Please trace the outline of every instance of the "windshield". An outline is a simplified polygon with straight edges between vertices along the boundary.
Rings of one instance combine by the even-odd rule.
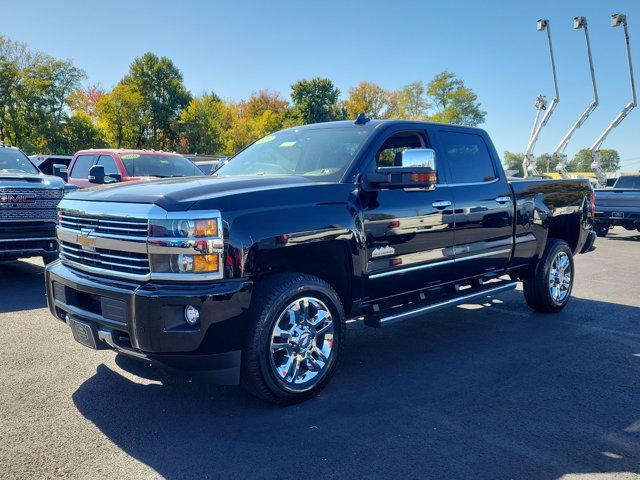
[[[202,171],[192,162],[180,155],[142,154],[122,154],[121,158],[128,175],[132,177],[160,177],[158,178],[195,176],[202,175]]]
[[[39,174],[39,171],[21,151],[13,148],[0,148],[0,174],[15,173]]]
[[[624,176],[619,178],[614,185],[614,189],[615,188],[640,189],[640,176]]]
[[[369,129],[345,128],[294,129],[282,131],[267,136],[257,141],[239,153],[217,171],[214,175],[229,176],[252,175],[296,175],[314,177],[322,177],[326,180],[337,180],[352,160],[360,146],[369,134]]]

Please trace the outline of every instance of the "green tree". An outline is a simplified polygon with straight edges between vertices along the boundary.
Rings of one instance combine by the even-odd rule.
[[[429,110],[432,106],[426,95],[426,87],[423,81],[415,81],[390,94],[389,99],[389,108],[387,114],[387,118],[399,118],[411,120],[427,120]]]
[[[575,155],[568,165],[568,170],[572,172],[587,172],[591,171],[591,165],[594,159],[588,149],[580,149]],[[616,149],[600,149],[601,159],[601,170],[608,172],[613,172],[620,169],[620,156]]]
[[[103,132],[94,122],[90,115],[82,111],[78,111],[67,119],[61,130],[61,134],[57,144],[53,150],[57,153],[71,155],[80,149],[106,147],[107,145]]]
[[[144,145],[152,147],[172,148],[176,143],[177,137],[176,124],[181,110],[186,107],[191,99],[191,95],[183,84],[183,75],[168,57],[160,57],[148,51],[141,57],[135,58],[130,67],[129,72],[121,83],[127,84],[141,96],[146,122],[141,132]]]
[[[556,154],[543,153],[536,158],[536,167],[539,172],[556,172],[556,168],[559,163],[559,158]]]
[[[246,101],[228,104],[226,109],[227,113],[227,120],[229,125],[225,130],[225,153],[230,155],[256,140],[272,132],[293,124],[299,124],[299,118],[290,116],[289,104],[278,93],[264,90],[254,94]]]
[[[0,140],[18,145],[22,144],[24,124],[24,96],[26,76],[25,72],[32,62],[32,54],[27,49],[26,45],[12,41],[0,35]]]
[[[181,111],[178,123],[181,136],[181,148],[186,152],[205,154],[216,154],[222,152],[224,148],[224,140],[225,106],[215,94],[210,93],[192,99],[187,107]]]
[[[464,81],[453,73],[448,71],[443,71],[435,76],[427,85],[427,93],[430,97],[436,110],[429,118],[432,121],[446,123],[451,123],[470,126],[476,126],[484,122],[486,112],[480,109],[481,105],[477,100],[477,96],[470,88],[466,87]]]
[[[60,136],[69,112],[68,101],[70,96],[79,86],[80,81],[85,77],[84,72],[67,60],[60,60],[39,52],[31,52],[24,44],[12,41],[0,36],[0,138],[15,144],[30,152],[37,151],[50,151],[60,140]]]
[[[304,124],[324,122],[341,119],[345,118],[346,114],[340,107],[338,100],[340,95],[340,91],[333,83],[330,79],[317,77],[310,80],[300,80],[292,85],[291,97],[294,105],[294,115],[296,120]]]
[[[503,155],[503,163],[505,170],[510,170],[515,172],[511,174],[514,176],[523,177],[523,169],[522,164],[524,157],[524,153],[516,153],[505,151]]]
[[[370,118],[385,118],[389,110],[390,93],[375,83],[363,81],[356,86],[349,89],[348,93],[348,97],[345,103],[345,107],[347,114],[347,118],[351,118],[355,119],[359,113],[363,113]]]
[[[110,145],[114,145],[118,148],[125,147],[143,147],[143,137],[146,126],[145,105],[141,94],[128,83],[119,83],[112,91],[101,96],[97,103],[95,108],[98,119],[98,124],[103,130]]]

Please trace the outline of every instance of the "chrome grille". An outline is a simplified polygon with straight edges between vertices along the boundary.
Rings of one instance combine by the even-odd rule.
[[[13,187],[11,188],[0,188],[0,200],[6,196],[23,195],[35,197],[33,202],[17,203],[12,203],[0,201],[0,212],[7,210],[50,209],[55,209],[65,193],[62,188],[21,188]]]
[[[20,221],[22,220],[27,221],[40,220],[50,222],[55,222],[57,214],[55,208],[48,210],[34,210],[12,209],[0,209],[0,221]]]
[[[56,208],[64,194],[63,188],[24,188],[16,187],[6,188],[0,188],[0,222],[21,221],[31,221],[35,220],[46,221],[56,221]],[[14,196],[26,196],[33,197],[33,201],[21,202],[14,202],[8,201],[8,197]]]
[[[61,211],[59,219],[59,225],[64,228],[77,231],[88,229],[96,234],[100,234],[104,236],[125,237],[133,237],[146,238],[148,231],[148,220],[144,219],[113,217],[82,215],[72,215]]]
[[[85,267],[91,267],[114,272],[125,273],[137,275],[146,275],[150,273],[148,255],[142,253],[96,248],[95,251],[84,250],[81,245],[69,242],[60,242],[60,249],[61,258]]]

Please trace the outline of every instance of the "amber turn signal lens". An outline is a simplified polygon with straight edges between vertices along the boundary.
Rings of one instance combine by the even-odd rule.
[[[193,272],[198,273],[209,272],[213,272],[218,271],[219,265],[218,255],[194,255],[193,258]]]
[[[430,172],[428,173],[417,173],[411,174],[411,178],[413,182],[420,183],[436,183],[436,176],[435,172]]]
[[[207,219],[205,220],[197,220],[195,228],[195,237],[218,237],[218,225],[216,220],[212,219]]]

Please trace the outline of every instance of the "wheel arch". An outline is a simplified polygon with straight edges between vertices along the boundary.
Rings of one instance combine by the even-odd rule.
[[[549,227],[547,238],[547,242],[551,239],[556,239],[565,240],[574,254],[578,253],[578,246],[580,238],[581,224],[581,220],[579,214],[572,214],[570,215],[560,215],[552,218]]]
[[[347,314],[351,311],[354,297],[354,274],[352,253],[348,242],[335,240],[336,241],[316,242],[307,244],[287,246],[282,248],[266,249],[253,249],[249,256],[249,262],[254,280],[258,282],[266,276],[284,272],[301,273],[316,276],[331,285],[338,295]]]

